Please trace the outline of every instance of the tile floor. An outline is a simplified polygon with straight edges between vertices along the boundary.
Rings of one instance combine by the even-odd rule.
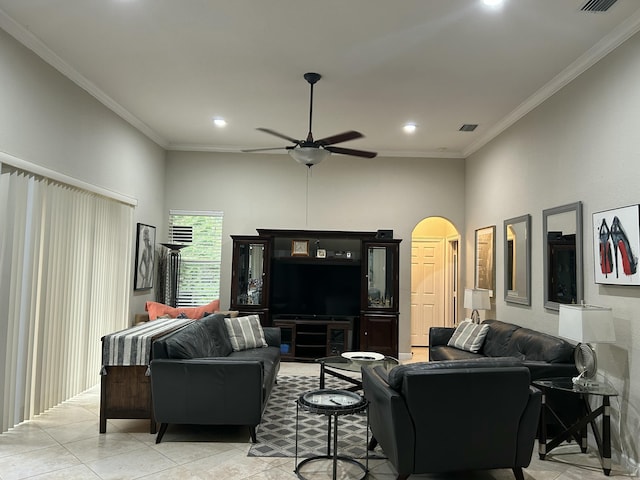
[[[157,479],[280,480],[295,479],[293,458],[268,458],[246,457],[250,446],[246,428],[215,428],[205,432],[185,432],[170,428],[161,444],[155,445],[155,436],[148,433],[148,420],[108,420],[107,433],[98,434],[99,410],[99,387],[96,386],[0,436],[0,480],[39,479],[89,480],[94,479],[112,480],[119,479]],[[567,480],[604,478],[595,453],[577,454],[578,449],[574,444],[557,448],[547,461],[540,461],[535,452],[530,467],[524,470],[526,480]],[[415,475],[411,479],[444,479],[513,480],[513,474],[509,469],[446,476],[440,475]],[[394,469],[384,460],[371,461],[369,478],[375,480],[395,480]],[[281,375],[318,375],[318,365],[287,362],[282,362]],[[308,476],[309,480],[329,477],[324,470]],[[626,474],[614,468],[612,476]]]

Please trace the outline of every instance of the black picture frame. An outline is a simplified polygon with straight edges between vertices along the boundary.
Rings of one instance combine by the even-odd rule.
[[[136,236],[135,270],[134,275],[134,290],[138,291],[143,290],[148,290],[153,288],[155,257],[155,249],[156,227],[147,224],[137,223]]]

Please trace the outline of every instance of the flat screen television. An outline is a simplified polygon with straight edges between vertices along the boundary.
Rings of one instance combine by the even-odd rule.
[[[321,261],[312,261],[279,260],[274,259],[271,266],[270,297],[270,308],[273,315],[285,315],[316,317],[321,318],[358,316],[360,309],[360,292],[361,278],[360,265],[356,263],[336,263]]]

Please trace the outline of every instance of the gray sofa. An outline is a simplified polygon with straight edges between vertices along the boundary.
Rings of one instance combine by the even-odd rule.
[[[513,357],[519,359],[530,370],[531,380],[555,377],[571,377],[577,375],[577,371],[574,361],[574,346],[560,338],[513,324],[495,320],[485,320],[482,324],[488,324],[489,328],[483,344],[477,354],[446,345],[454,332],[456,328],[444,327],[431,327],[430,334],[429,361],[469,359],[487,357]]]
[[[245,425],[249,427],[252,442],[256,443],[256,426],[260,423],[263,411],[276,380],[280,365],[280,329],[276,327],[263,327],[267,347],[233,351],[222,314],[214,314],[191,323],[179,330],[156,340],[153,344],[153,359],[150,364],[152,395],[155,419],[161,424],[155,443],[160,442],[169,424],[230,425]]]

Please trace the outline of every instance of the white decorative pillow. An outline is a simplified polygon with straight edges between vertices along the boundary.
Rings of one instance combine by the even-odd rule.
[[[478,352],[482,346],[489,328],[489,324],[475,324],[470,320],[466,319],[458,325],[447,345],[456,348],[474,353]]]
[[[224,319],[226,328],[229,335],[229,340],[234,351],[240,351],[254,348],[267,347],[262,327],[261,327],[258,315],[249,315],[249,316],[229,318]]]

